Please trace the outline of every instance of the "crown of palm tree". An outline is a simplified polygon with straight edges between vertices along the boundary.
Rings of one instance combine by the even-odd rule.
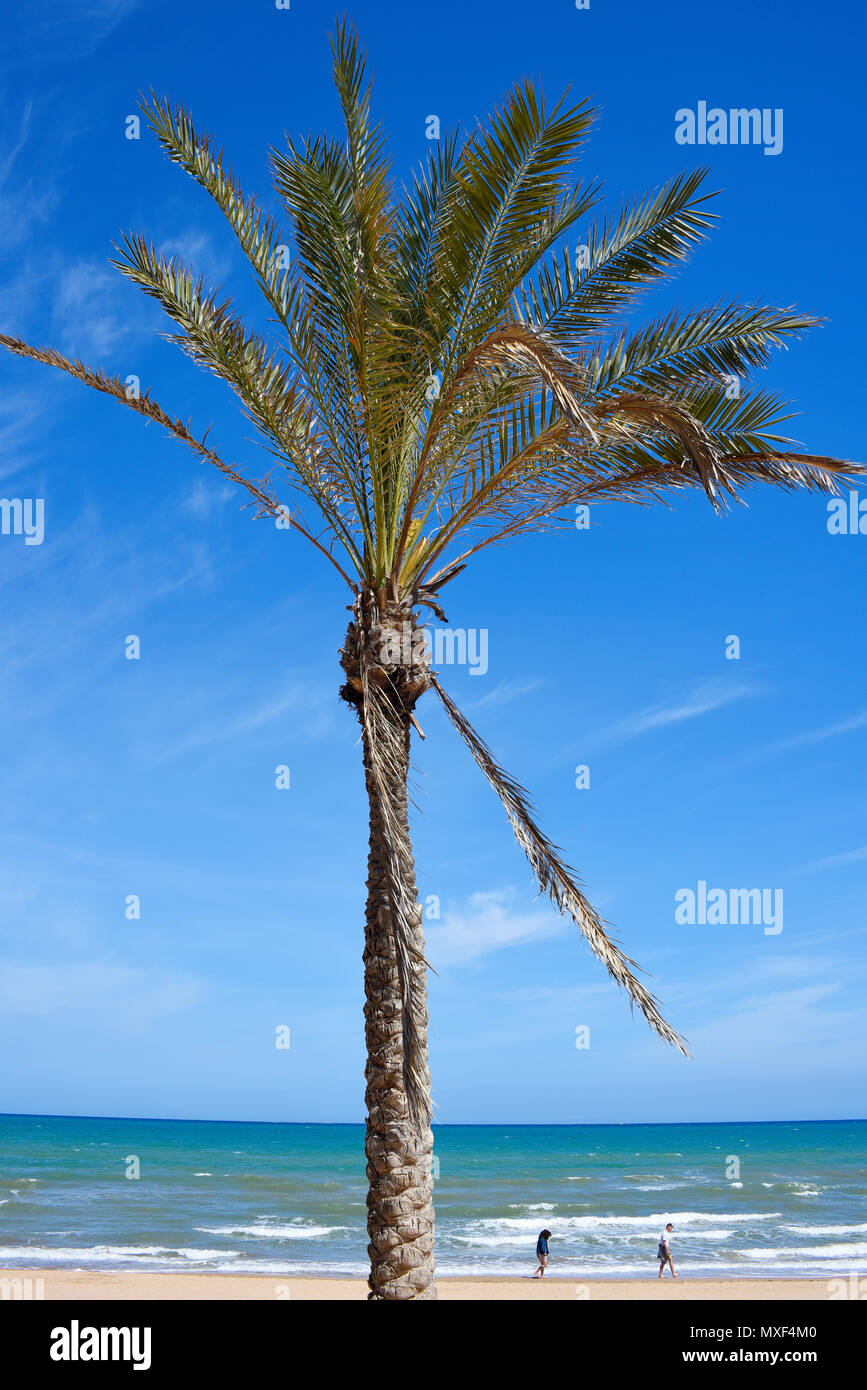
[[[316,135],[271,152],[272,175],[293,235],[242,189],[210,137],[197,133],[187,112],[153,96],[142,107],[165,152],[211,195],[232,227],[270,309],[267,334],[247,327],[229,300],[176,258],[163,256],[141,234],[123,238],[114,265],[160,303],[175,326],[170,339],[231,387],[275,462],[263,478],[245,476],[146,394],[131,398],[121,379],[4,334],[0,340],[10,351],[54,365],[160,424],[251,494],[263,514],[279,512],[332,563],[355,594],[441,612],[439,593],[479,549],[510,537],[566,523],[578,504],[612,501],[650,503],[675,490],[700,486],[720,512],[754,482],[835,492],[838,480],[866,471],[856,464],[796,452],[779,428],[790,417],[778,398],[740,387],[740,378],[766,365],[775,349],[818,320],[792,310],[734,303],[668,314],[635,331],[626,325],[636,300],[685,260],[713,222],[702,171],[680,175],[649,196],[586,223],[600,199],[600,185],[575,181],[574,166],[594,119],[588,104],[550,106],[529,80],[516,87],[486,128],[432,142],[427,164],[397,199],[381,129],[372,122],[365,64],[355,33],[343,23],[332,40],[334,77],[345,120],[345,140]],[[552,845],[535,825],[526,793],[506,774],[434,677],[444,707],[497,792],[545,892],[578,923],[592,948],[662,1038],[683,1046]],[[376,719],[376,693],[365,680],[367,719]],[[407,1087],[416,1108],[424,1104],[414,1092],[410,1036]],[[411,1003],[410,970],[404,969],[405,1002]],[[394,901],[398,937],[402,911]]]

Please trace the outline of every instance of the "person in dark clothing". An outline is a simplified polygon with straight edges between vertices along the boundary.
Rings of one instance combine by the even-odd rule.
[[[552,1234],[549,1229],[543,1229],[538,1237],[536,1249],[536,1255],[539,1260],[539,1265],[536,1272],[533,1277],[543,1278],[548,1262],[548,1253],[549,1251],[548,1242]]]

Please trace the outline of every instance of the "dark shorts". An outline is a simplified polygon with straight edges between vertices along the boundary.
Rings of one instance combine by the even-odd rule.
[[[660,1243],[658,1250],[658,1258],[661,1264],[671,1263],[671,1253],[665,1246]]]

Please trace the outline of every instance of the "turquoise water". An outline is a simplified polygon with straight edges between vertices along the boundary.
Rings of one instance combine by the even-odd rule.
[[[867,1270],[867,1121],[752,1124],[575,1126],[437,1126],[435,1130],[438,1269],[442,1274],[493,1275],[532,1273],[536,1235],[544,1225],[552,1230],[550,1275],[570,1277],[651,1277],[659,1232],[667,1220],[674,1222],[673,1255],[686,1274],[698,1276],[841,1275]],[[287,1274],[362,1274],[366,1271],[365,1184],[362,1126],[0,1116],[0,1266],[212,1271]],[[126,1175],[138,1158],[140,1177]]]

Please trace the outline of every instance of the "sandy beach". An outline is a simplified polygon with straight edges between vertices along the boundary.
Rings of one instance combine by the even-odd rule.
[[[302,1277],[276,1278],[272,1276],[83,1271],[42,1269],[24,1270],[0,1270],[0,1280],[22,1281],[24,1297],[28,1296],[28,1280],[43,1282],[32,1286],[31,1298],[39,1293],[46,1301],[69,1300],[256,1300],[349,1301],[366,1299],[368,1289],[364,1280]],[[737,1301],[790,1300],[828,1300],[828,1279],[693,1279],[685,1277],[674,1280],[594,1280],[581,1284],[569,1279],[520,1279],[444,1278],[437,1280],[439,1299],[479,1301],[575,1301],[578,1296],[593,1300]],[[14,1297],[19,1285],[12,1282],[11,1292]]]

